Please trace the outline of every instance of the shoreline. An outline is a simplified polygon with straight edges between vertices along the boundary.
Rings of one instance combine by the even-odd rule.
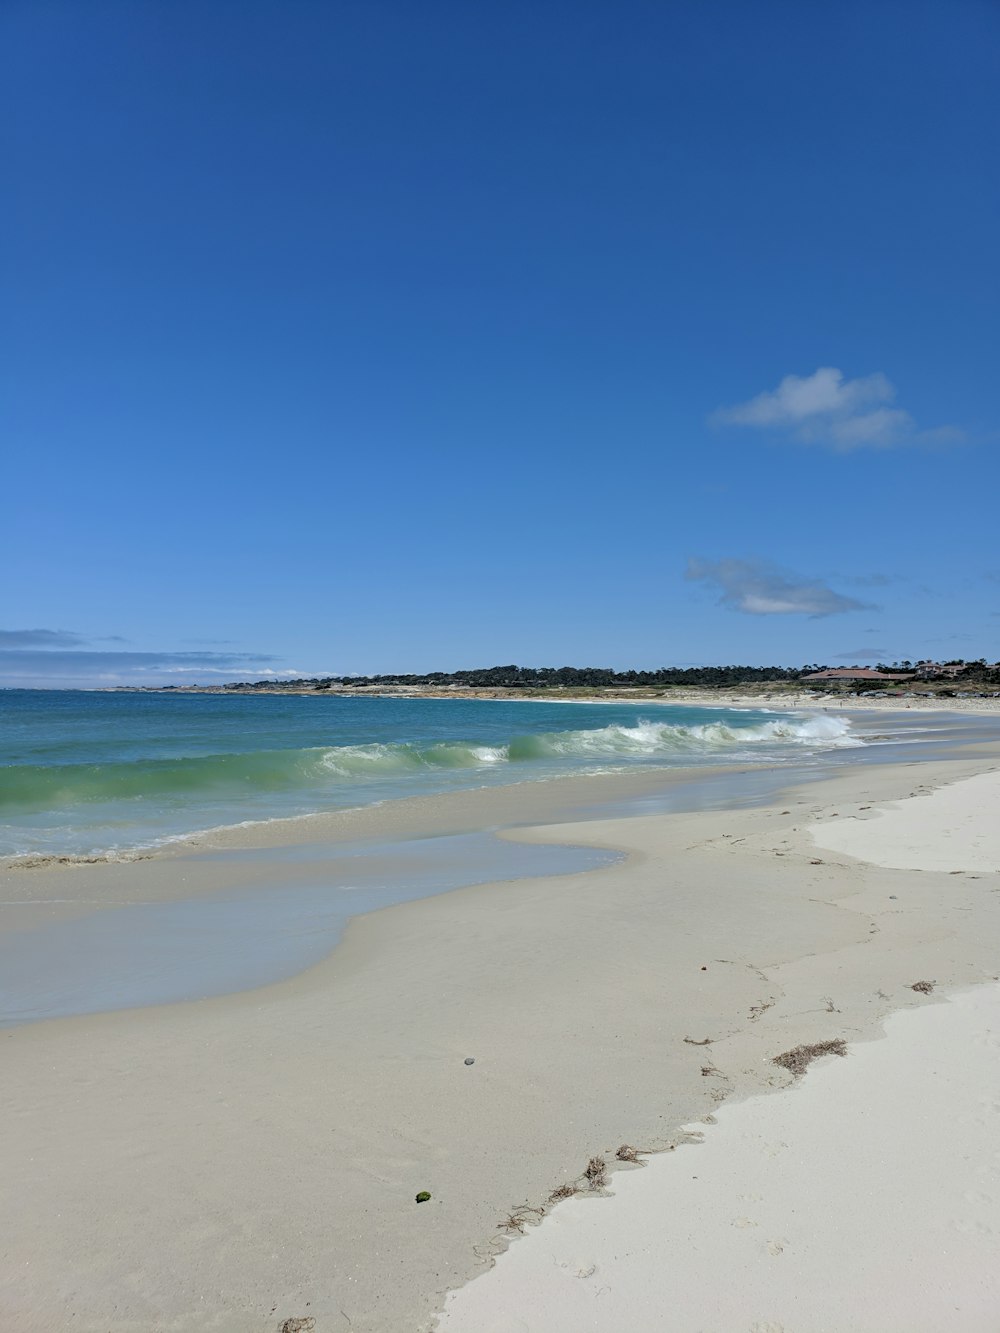
[[[668,691],[649,691],[642,688],[614,687],[579,694],[558,690],[463,687],[385,686],[274,689],[266,688],[185,687],[181,689],[113,687],[83,693],[194,695],[246,697],[302,698],[447,700],[583,704],[624,703],[732,708],[786,708],[790,710],[833,707],[840,709],[883,710],[914,709],[936,711],[1000,713],[1000,692],[958,692],[947,695],[934,691],[897,691],[882,697],[845,692],[787,688],[777,683],[771,690],[765,684],[754,689],[711,689],[682,686],[671,687]]]
[[[533,777],[529,770],[506,781],[413,795],[394,795],[361,804],[224,823],[150,838],[148,842],[102,850],[45,852],[31,851],[0,854],[0,873],[102,864],[125,864],[178,855],[198,846],[223,848],[260,842],[263,846],[314,837],[339,837],[338,824],[355,820],[363,827],[369,817],[362,813],[380,808],[406,810],[412,802],[460,799],[473,792],[484,792],[483,800],[505,809],[509,803],[502,793],[529,786],[539,792],[574,783],[599,783],[603,778],[622,783],[622,791],[644,793],[679,781],[697,783],[727,772],[758,770],[762,772],[796,766],[796,760],[787,754],[777,762],[764,754],[749,761],[727,764],[720,753],[718,762],[696,762],[659,766],[653,764],[630,767],[610,767],[595,771]],[[913,718],[898,706],[884,707],[881,701],[868,701],[874,707],[837,708],[835,716],[858,714],[855,723],[873,712],[887,713],[912,726]],[[699,707],[767,713],[781,711],[780,707],[737,697]],[[950,716],[960,719],[1000,715],[1000,700],[996,709],[932,708],[945,721]],[[836,762],[838,748],[817,742],[816,753],[803,756],[803,761]],[[831,709],[787,704],[784,711],[808,717],[821,717]],[[570,704],[600,704],[606,701],[596,698],[552,701]],[[964,749],[976,742],[976,737],[955,737],[954,744]],[[898,743],[907,743],[910,739],[900,730]],[[659,701],[666,707],[678,701]]]
[[[229,772],[230,795],[213,808],[214,791],[202,788],[201,795],[215,819],[202,825],[204,806],[193,801],[173,816],[160,820],[155,795],[147,819],[143,806],[105,809],[98,784],[97,806],[87,805],[92,790],[84,783],[83,800],[73,803],[76,774],[90,770],[87,762],[67,770],[70,835],[53,840],[51,829],[36,833],[30,811],[22,824],[15,812],[0,865],[25,869],[57,863],[78,864],[108,860],[135,860],[169,853],[170,849],[222,837],[240,829],[259,830],[283,824],[295,831],[301,821],[409,799],[421,794],[444,795],[459,791],[533,784],[537,787],[569,777],[602,774],[672,773],[676,770],[714,770],[727,764],[785,763],[798,748],[791,742],[782,747],[779,737],[771,737],[772,745],[760,745],[761,754],[753,755],[756,741],[770,738],[749,730],[749,752],[727,755],[725,744],[718,748],[708,740],[685,747],[682,737],[677,746],[666,740],[659,753],[651,741],[644,750],[641,736],[636,742],[638,749],[626,744],[620,749],[613,740],[591,752],[584,746],[563,751],[558,741],[577,742],[604,735],[602,728],[591,729],[592,717],[576,711],[566,737],[555,736],[552,752],[529,748],[536,737],[531,722],[522,712],[527,735],[518,734],[523,723],[503,708],[504,729],[497,737],[494,718],[487,719],[484,738],[464,708],[462,715],[468,734],[455,740],[455,756],[437,756],[433,742],[388,744],[390,768],[384,773],[366,745],[345,744],[343,752],[347,769],[338,768],[340,750],[337,743],[323,745],[324,725],[311,710],[299,711],[300,720],[305,717],[309,738],[305,748],[278,753],[279,758],[295,757],[321,769],[328,759],[334,776],[327,787],[314,773],[311,792],[304,791],[288,808],[280,782],[272,792],[251,785],[247,793],[249,807],[233,787]],[[683,716],[661,712],[654,725],[682,732],[699,729],[681,705],[673,705]],[[839,733],[849,730],[852,722],[840,719],[825,726],[834,736],[816,735],[814,748],[818,754],[837,748]],[[775,710],[759,709],[746,722],[758,721],[765,734],[786,724],[775,722]],[[788,726],[793,734],[800,723],[808,728],[820,714],[797,711]],[[629,728],[649,721],[638,712],[623,724],[617,712],[607,729],[615,732],[617,723]],[[562,709],[549,710],[549,729],[558,733],[565,717]],[[207,756],[167,756],[170,764],[194,763]],[[716,720],[717,710],[703,710],[698,722],[707,727]],[[261,753],[250,751],[246,762],[270,757],[266,745]],[[233,756],[222,754],[221,759],[234,759],[238,779],[241,752]],[[366,714],[377,713],[368,700],[360,703]],[[124,818],[124,846],[115,843]],[[437,720],[438,731],[447,713],[447,704]],[[8,770],[8,779],[20,772],[15,765]],[[53,809],[51,817],[58,822],[61,812]],[[97,824],[107,826],[91,828],[97,808]],[[460,710],[466,700],[451,701]],[[302,824],[302,831],[309,837],[308,825]],[[104,799],[114,800],[114,789]],[[733,751],[737,732],[731,735]],[[558,701],[572,706],[573,700]],[[352,764],[362,763],[358,772]]]
[[[781,1092],[722,1107],[710,1121],[685,1126],[693,1137],[670,1156],[645,1157],[641,1173],[615,1172],[612,1197],[596,1208],[586,1196],[568,1200],[498,1259],[494,1269],[449,1295],[438,1326],[442,1333],[569,1333],[616,1328],[653,1333],[669,1309],[671,1333],[699,1333],[704,1329],[794,1329],[799,1333],[934,1333],[946,1327],[968,1333],[994,1333],[1000,1301],[1000,1281],[995,1262],[1000,1211],[993,1193],[1000,1076],[993,1060],[1000,1023],[1000,987],[995,980],[889,1016],[878,1036],[822,1058],[807,1069],[801,1082]],[[876,1213],[863,1208],[866,1200],[879,1200]]]
[[[504,831],[503,837],[625,850],[625,864],[584,874],[461,889],[354,918],[335,952],[299,976],[256,990],[183,1004],[55,1020],[7,1032],[9,1127],[1,1150],[10,1183],[5,1230],[13,1240],[0,1307],[25,1330],[67,1328],[71,1292],[77,1329],[272,1329],[281,1318],[316,1317],[318,1329],[430,1329],[448,1288],[459,1286],[506,1244],[502,1221],[575,1177],[590,1156],[628,1142],[663,1148],[720,1104],[783,1083],[768,1059],[798,1042],[874,1033],[887,1014],[922,1000],[905,989],[918,973],[955,987],[992,976],[997,906],[976,875],[870,869],[839,853],[819,855],[808,829],[817,818],[871,818],[862,810],[997,768],[1000,746],[985,743],[961,759],[853,767],[748,808],[560,823]],[[185,858],[172,855],[133,865],[35,870],[18,883],[118,882],[120,892],[179,873]],[[465,811],[473,819],[504,789],[491,789]],[[702,1074],[706,1038],[722,1079]],[[433,1195],[425,1209],[412,1203],[424,1187]]]
[[[873,1032],[859,1032],[832,1050],[791,1050],[799,1077],[777,1094],[732,1101],[703,1121],[686,1124],[675,1156],[638,1155],[645,1174],[617,1171],[601,1192],[613,1197],[594,1209],[587,1180],[557,1211],[533,1219],[525,1242],[500,1255],[491,1270],[449,1294],[437,1327],[444,1333],[571,1333],[615,1327],[653,1333],[667,1308],[676,1333],[712,1328],[795,1329],[803,1333],[901,1333],[955,1327],[966,1333],[991,1333],[1000,1309],[1000,1282],[993,1259],[1000,1227],[995,1148],[1000,1102],[1000,1070],[994,1058],[1000,1039],[1000,979],[990,968],[972,989],[943,988],[931,974],[908,986],[924,1002],[891,1011]],[[941,786],[922,785],[903,799],[831,815],[808,830],[817,851],[832,851],[865,873],[910,871],[900,884],[964,876],[995,897],[1000,873],[1000,829],[993,816],[1000,793],[1000,768]],[[875,1213],[858,1205],[877,1199]]]

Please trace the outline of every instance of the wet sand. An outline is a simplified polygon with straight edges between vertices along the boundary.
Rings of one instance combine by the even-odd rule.
[[[505,839],[623,851],[626,860],[600,870],[468,887],[351,919],[336,950],[299,975],[254,990],[189,1002],[41,1022],[0,1033],[5,1048],[1,1315],[23,1330],[275,1330],[285,1318],[315,1318],[317,1331],[430,1329],[448,1291],[484,1269],[518,1229],[521,1207],[541,1208],[554,1188],[578,1178],[588,1159],[627,1143],[665,1149],[720,1106],[787,1083],[772,1055],[804,1042],[874,1037],[890,1012],[926,1001],[908,986],[925,975],[944,988],[973,985],[995,975],[1000,899],[987,875],[879,868],[816,846],[811,827],[996,768],[1000,750],[991,742],[948,761],[853,765],[759,805],[600,819],[575,817],[597,788],[532,784],[328,817],[346,841],[390,818],[399,837],[506,825]],[[202,855],[269,840],[245,829],[142,862],[8,871],[2,897],[22,901],[13,929],[54,921],[128,902],[161,902],[265,884],[273,863]],[[643,794],[629,779],[601,778],[601,800]],[[311,870],[308,858],[282,862],[283,877]]]
[[[584,1179],[580,1193],[559,1206],[481,1278],[449,1296],[441,1333],[580,1333],[624,1327],[642,1333],[668,1326],[677,1333],[698,1333],[707,1328],[836,1333],[993,1333],[1000,1318],[1000,1277],[995,1260],[1000,1228],[1000,1162],[996,1150],[1000,1114],[1000,986],[997,979],[950,996],[935,979],[956,941],[943,934],[935,951],[921,949],[925,973],[910,984],[919,1007],[891,1015],[874,1040],[857,1040],[848,1021],[816,1050],[793,1050],[784,1063],[805,1075],[786,1092],[723,1106],[710,1121],[686,1126],[695,1141],[669,1154],[639,1159],[648,1170],[613,1177],[614,1198],[599,1201]],[[977,910],[942,879],[967,878],[988,899],[998,893],[1000,772],[994,771],[885,803],[833,811],[810,829],[816,846],[846,856],[878,886],[878,868],[909,871],[896,890],[937,888],[957,911]],[[712,1079],[725,1080],[740,1042],[726,1039],[706,1049]],[[769,975],[784,988],[786,970],[778,966]],[[833,1031],[839,1006],[827,996]],[[897,891],[886,902],[904,904],[908,894]]]

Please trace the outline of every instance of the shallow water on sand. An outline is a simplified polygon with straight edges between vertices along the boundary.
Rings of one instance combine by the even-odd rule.
[[[297,843],[253,847],[251,829],[245,846],[223,851],[187,851],[171,868],[199,866],[224,872],[227,890],[185,898],[102,907],[71,919],[0,931],[0,1025],[222,995],[273,983],[301,972],[331,953],[351,917],[466,886],[579,872],[606,867],[621,859],[615,852],[573,846],[515,842],[487,830],[360,842],[306,842],[311,829],[297,826]],[[515,825],[754,806],[773,800],[780,791],[829,776],[835,766],[958,758],[965,746],[1000,734],[1000,719],[952,716],[889,717],[869,714],[853,720],[863,743],[819,758],[810,753],[763,767],[719,772],[701,767],[665,775],[661,786],[640,794],[608,799],[616,780],[601,784],[601,799],[553,808],[540,803]],[[58,882],[72,904],[74,887],[72,872]]]
[[[110,907],[79,918],[0,934],[0,1026],[72,1015],[196,999],[250,989],[295,975],[321,960],[334,948],[351,916],[480,883],[576,873],[610,865],[622,858],[614,852],[579,847],[523,844],[479,833],[402,841],[383,845],[345,844],[325,848],[313,845],[242,852],[224,852],[198,858],[224,864],[265,860],[274,866],[273,884],[180,900]]]

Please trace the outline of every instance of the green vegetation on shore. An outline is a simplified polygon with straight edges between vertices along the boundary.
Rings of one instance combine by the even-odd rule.
[[[526,667],[511,665],[446,672],[411,673],[234,682],[214,688],[222,692],[351,692],[357,690],[382,691],[512,691],[526,697],[558,693],[561,697],[636,690],[646,693],[667,693],[678,689],[800,692],[803,688],[852,694],[900,690],[901,673],[906,673],[905,689],[948,695],[959,689],[990,692],[1000,687],[1000,663],[990,664],[981,659],[971,662],[960,661],[880,664],[864,679],[850,679],[848,667],[840,679],[809,680],[816,673],[831,670],[819,663],[797,667],[729,665],[618,671],[604,667]],[[163,687],[168,689],[205,687]]]

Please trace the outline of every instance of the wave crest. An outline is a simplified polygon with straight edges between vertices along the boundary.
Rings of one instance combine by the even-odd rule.
[[[722,720],[687,726],[650,720],[586,729],[515,736],[500,746],[471,742],[406,743],[329,746],[111,763],[50,766],[16,765],[0,770],[0,809],[36,811],[93,802],[154,798],[183,801],[209,796],[226,799],[256,793],[291,791],[322,793],[323,789],[429,770],[494,769],[502,765],[547,762],[584,769],[592,763],[657,761],[686,756],[732,755],[750,758],[762,747],[824,749],[859,746],[845,719],[828,716],[790,716],[743,726]]]

